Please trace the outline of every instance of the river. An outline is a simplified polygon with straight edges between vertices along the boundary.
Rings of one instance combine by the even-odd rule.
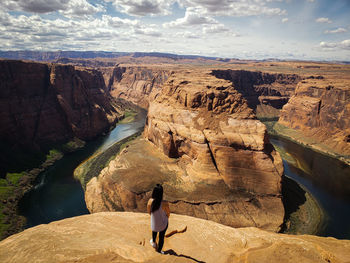
[[[270,141],[281,154],[284,165],[285,175],[292,179],[301,185],[316,199],[325,214],[325,220],[316,235],[323,236],[330,236],[342,239],[350,239],[350,166],[349,166],[338,160],[319,153],[286,139],[275,136],[271,136]]]
[[[111,131],[108,134],[88,143],[81,149],[66,155],[45,171],[38,175],[34,183],[34,187],[28,192],[24,196],[19,203],[19,213],[27,218],[27,223],[26,227],[30,227],[70,217],[72,217],[89,213],[86,206],[84,198],[84,192],[79,181],[75,179],[73,175],[75,168],[90,156],[106,149],[115,143],[137,132],[142,131],[145,123],[146,112],[141,110],[133,122],[123,124],[119,124]]]
[[[89,213],[84,200],[84,193],[80,184],[73,176],[74,169],[87,158],[99,151],[103,151],[113,144],[143,129],[146,116],[146,112],[141,112],[133,122],[125,124],[119,124],[107,135],[87,144],[84,148],[65,156],[37,177],[34,188],[22,198],[19,204],[19,213],[27,218],[27,228],[40,224]],[[283,138],[272,136],[270,140],[282,154],[286,175],[306,188],[320,204],[324,211],[327,219],[322,228],[316,235],[350,239],[350,167],[339,161],[313,151]]]

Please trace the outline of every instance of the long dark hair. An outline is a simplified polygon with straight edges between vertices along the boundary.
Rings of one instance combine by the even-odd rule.
[[[163,198],[163,189],[162,185],[158,184],[154,187],[152,194],[152,198],[154,199],[151,206],[151,212],[153,212],[159,209],[160,206]]]

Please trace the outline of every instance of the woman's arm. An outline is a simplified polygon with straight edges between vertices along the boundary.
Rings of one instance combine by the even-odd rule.
[[[150,198],[147,204],[147,211],[150,215],[151,213],[151,207],[153,200],[154,199]]]
[[[162,208],[165,212],[168,218],[170,217],[170,212],[169,203],[167,201],[163,201],[162,204]]]

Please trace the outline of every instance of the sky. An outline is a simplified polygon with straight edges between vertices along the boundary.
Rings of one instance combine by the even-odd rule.
[[[58,50],[132,52],[160,52],[245,59],[265,59],[269,58],[286,59],[350,61],[350,0],[167,0],[1,0],[0,11],[0,50],[21,50],[54,51]]]

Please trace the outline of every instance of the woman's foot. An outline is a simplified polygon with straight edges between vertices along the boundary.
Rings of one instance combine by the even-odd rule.
[[[150,239],[150,243],[153,248],[156,248],[157,246],[156,242],[153,242],[153,239]]]

